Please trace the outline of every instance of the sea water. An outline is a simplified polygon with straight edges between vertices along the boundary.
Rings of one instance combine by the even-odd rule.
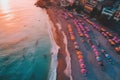
[[[50,24],[48,23],[48,19],[49,20],[45,10],[41,9],[42,8],[38,8],[33,4],[37,1],[35,0],[0,0],[0,80],[47,80],[50,67],[51,59],[51,50],[52,44],[50,38],[48,27]]]

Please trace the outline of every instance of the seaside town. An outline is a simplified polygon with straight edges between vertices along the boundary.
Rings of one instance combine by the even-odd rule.
[[[0,0],[0,34],[1,32],[0,39],[0,80],[120,80],[120,75],[119,77],[120,71],[120,0],[24,0]]]

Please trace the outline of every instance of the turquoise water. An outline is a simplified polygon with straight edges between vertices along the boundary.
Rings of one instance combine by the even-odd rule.
[[[49,24],[47,15],[46,15],[44,10],[41,9],[34,6],[34,2],[35,4],[36,0],[0,0],[0,80],[46,80],[48,76],[48,73],[50,68],[50,64],[51,56],[50,58],[51,45],[50,36],[48,32],[48,28]]]

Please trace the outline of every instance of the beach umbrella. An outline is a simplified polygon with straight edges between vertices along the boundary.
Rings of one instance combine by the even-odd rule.
[[[107,40],[110,42],[113,40],[109,39]]]
[[[120,39],[118,39],[118,43],[120,43]]]
[[[74,45],[75,49],[79,49],[79,46],[78,45]]]
[[[94,50],[92,51],[97,52],[97,49],[95,48],[92,49]]]
[[[73,35],[69,38],[72,40],[76,39],[75,38]]]
[[[115,47],[115,51],[119,52],[119,47]]]
[[[81,32],[80,35],[81,37],[84,36]]]
[[[112,37],[113,36],[110,32],[108,35],[108,36]]]
[[[84,69],[86,68],[86,65],[82,63],[81,65],[80,63],[80,67]]]
[[[103,60],[102,59],[102,58],[98,56],[97,55],[96,59],[98,62]]]
[[[81,73],[83,74],[86,74],[87,72],[87,70],[85,69],[81,69]]]
[[[105,28],[101,28],[101,31],[106,31]]]
[[[92,48],[95,48],[95,45],[92,45]]]
[[[68,28],[72,28],[71,24],[67,24],[69,25],[67,26]]]
[[[81,51],[77,51],[76,54],[78,55],[82,55]]]
[[[104,32],[101,33],[104,35]]]
[[[68,28],[68,31],[71,32],[72,32],[72,28]]]
[[[80,63],[84,63],[85,61],[82,59],[79,60]]]
[[[82,55],[78,55],[78,59],[83,59],[83,56]]]
[[[111,41],[110,43],[111,45],[115,45],[115,42]]]
[[[105,54],[105,56],[108,60],[109,59],[112,57],[108,54]]]
[[[108,32],[106,32],[106,34],[111,34]]]
[[[106,37],[107,37],[107,34],[105,33],[102,34]]]
[[[96,51],[95,54],[97,56],[99,56],[100,55],[98,51]]]
[[[74,41],[74,45],[77,45],[78,44],[77,41]]]

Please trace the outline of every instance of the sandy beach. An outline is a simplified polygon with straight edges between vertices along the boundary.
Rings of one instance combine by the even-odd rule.
[[[77,30],[75,26],[75,24],[73,24],[73,20],[75,19],[69,18],[65,19],[64,17],[63,19],[62,13],[64,13],[64,10],[61,8],[52,6],[46,7],[48,6],[44,6],[44,9],[45,7],[50,18],[54,25],[54,27],[52,27],[52,31],[53,31],[54,38],[57,44],[60,47],[57,58],[58,57],[57,74],[57,80],[119,80],[120,78],[119,76],[120,72],[120,68],[119,70],[120,65],[120,61],[119,56],[108,42],[106,38],[97,30],[90,24],[85,22],[87,21],[81,17],[77,16],[77,19],[82,21],[85,25],[86,26],[90,29],[90,31],[89,35],[94,44],[101,44],[99,45],[103,47],[101,48],[105,48],[106,51],[111,55],[114,62],[114,64],[113,65],[108,62],[107,61],[104,57],[105,56],[102,56],[104,65],[104,69],[103,71],[100,65],[99,66],[96,60],[95,55],[93,51],[90,46],[89,47],[88,40],[85,38],[81,38],[78,34]],[[67,28],[68,24],[71,24],[76,40],[77,41],[80,48],[80,50],[83,54],[84,59],[87,67],[88,72],[86,77],[83,76],[80,70],[81,70],[79,62],[78,57],[76,54],[76,51],[74,47],[73,41],[70,40],[70,35]],[[67,63],[65,59],[67,55],[67,54],[64,42],[64,36],[62,32],[66,35],[67,41],[67,48],[70,55],[71,65],[71,77],[72,77],[71,79],[69,74],[69,76],[64,73],[66,72],[64,72],[67,66]],[[100,48],[102,47],[96,46],[98,47],[98,51],[100,51]],[[60,27],[56,24],[60,24],[61,28],[61,29],[58,28]],[[101,26],[103,25],[97,24]],[[108,29],[107,29],[108,31],[110,30]],[[99,54],[101,55],[103,54]]]

